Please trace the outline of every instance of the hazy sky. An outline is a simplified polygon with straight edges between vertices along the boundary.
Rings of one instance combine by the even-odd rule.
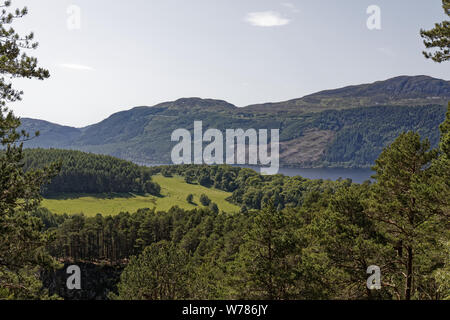
[[[425,60],[421,53],[423,47],[419,32],[420,28],[432,28],[434,23],[446,19],[439,0],[295,0],[285,1],[263,0],[73,0],[13,0],[13,6],[28,6],[30,14],[15,25],[17,30],[34,31],[41,47],[33,53],[39,58],[40,64],[50,70],[51,78],[42,82],[35,80],[15,80],[15,87],[25,90],[24,101],[12,105],[17,115],[80,127],[97,122],[116,112],[138,106],[151,105],[184,97],[196,97],[222,99],[238,106],[297,98],[321,90],[387,79],[394,76],[424,74],[449,80],[450,68],[449,63],[440,65]],[[378,5],[381,10],[381,30],[368,30],[366,23],[369,16],[366,11],[369,5]],[[81,24],[77,25],[77,13],[72,4],[80,9]]]

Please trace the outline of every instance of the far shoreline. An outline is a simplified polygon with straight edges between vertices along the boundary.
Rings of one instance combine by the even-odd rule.
[[[307,179],[314,180],[329,180],[336,181],[340,179],[351,179],[353,183],[357,183],[360,184],[366,181],[371,181],[374,171],[369,167],[293,167],[284,167],[284,166],[279,169],[279,174],[291,177],[300,176]],[[140,163],[135,163],[143,166],[150,167],[172,166],[175,164],[154,164],[148,163],[144,164]],[[247,168],[259,172],[260,166],[246,165],[232,165],[235,167]]]

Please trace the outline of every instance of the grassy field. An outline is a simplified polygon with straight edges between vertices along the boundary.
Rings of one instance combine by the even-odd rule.
[[[88,216],[93,216],[99,213],[106,215],[114,215],[119,213],[128,211],[130,213],[142,208],[152,208],[156,207],[159,210],[165,211],[176,205],[182,208],[189,209],[200,207],[199,198],[201,194],[205,194],[214,202],[218,205],[219,209],[230,213],[239,211],[240,208],[224,200],[232,194],[216,189],[210,189],[197,185],[191,185],[184,182],[183,178],[179,177],[167,178],[160,175],[153,177],[153,180],[161,185],[161,197],[157,197],[149,195],[121,194],[110,194],[80,195],[74,194],[61,196],[56,198],[43,199],[42,206],[57,214],[70,214],[83,213]],[[188,194],[194,194],[194,204],[190,204],[185,200]]]

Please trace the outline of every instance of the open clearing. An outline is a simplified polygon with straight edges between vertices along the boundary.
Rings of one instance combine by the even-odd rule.
[[[115,215],[121,212],[129,212],[131,213],[143,208],[156,208],[157,210],[166,211],[175,205],[185,209],[192,209],[201,207],[199,200],[201,194],[206,194],[213,202],[217,204],[220,210],[232,213],[239,211],[239,207],[232,204],[225,200],[232,194],[213,188],[208,188],[198,185],[187,184],[182,177],[175,177],[169,178],[159,175],[153,177],[153,181],[159,183],[161,187],[161,197],[149,195],[125,194],[69,194],[42,200],[42,206],[57,214],[72,214],[83,213],[88,216],[93,216],[99,213],[103,215]],[[194,204],[189,204],[186,200],[188,194],[194,194]]]

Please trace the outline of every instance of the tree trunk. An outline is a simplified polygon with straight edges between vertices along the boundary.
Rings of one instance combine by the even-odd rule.
[[[407,268],[405,292],[405,299],[407,300],[411,300],[412,285],[413,271],[413,252],[412,247],[408,246],[407,251],[408,256],[407,257]]]

